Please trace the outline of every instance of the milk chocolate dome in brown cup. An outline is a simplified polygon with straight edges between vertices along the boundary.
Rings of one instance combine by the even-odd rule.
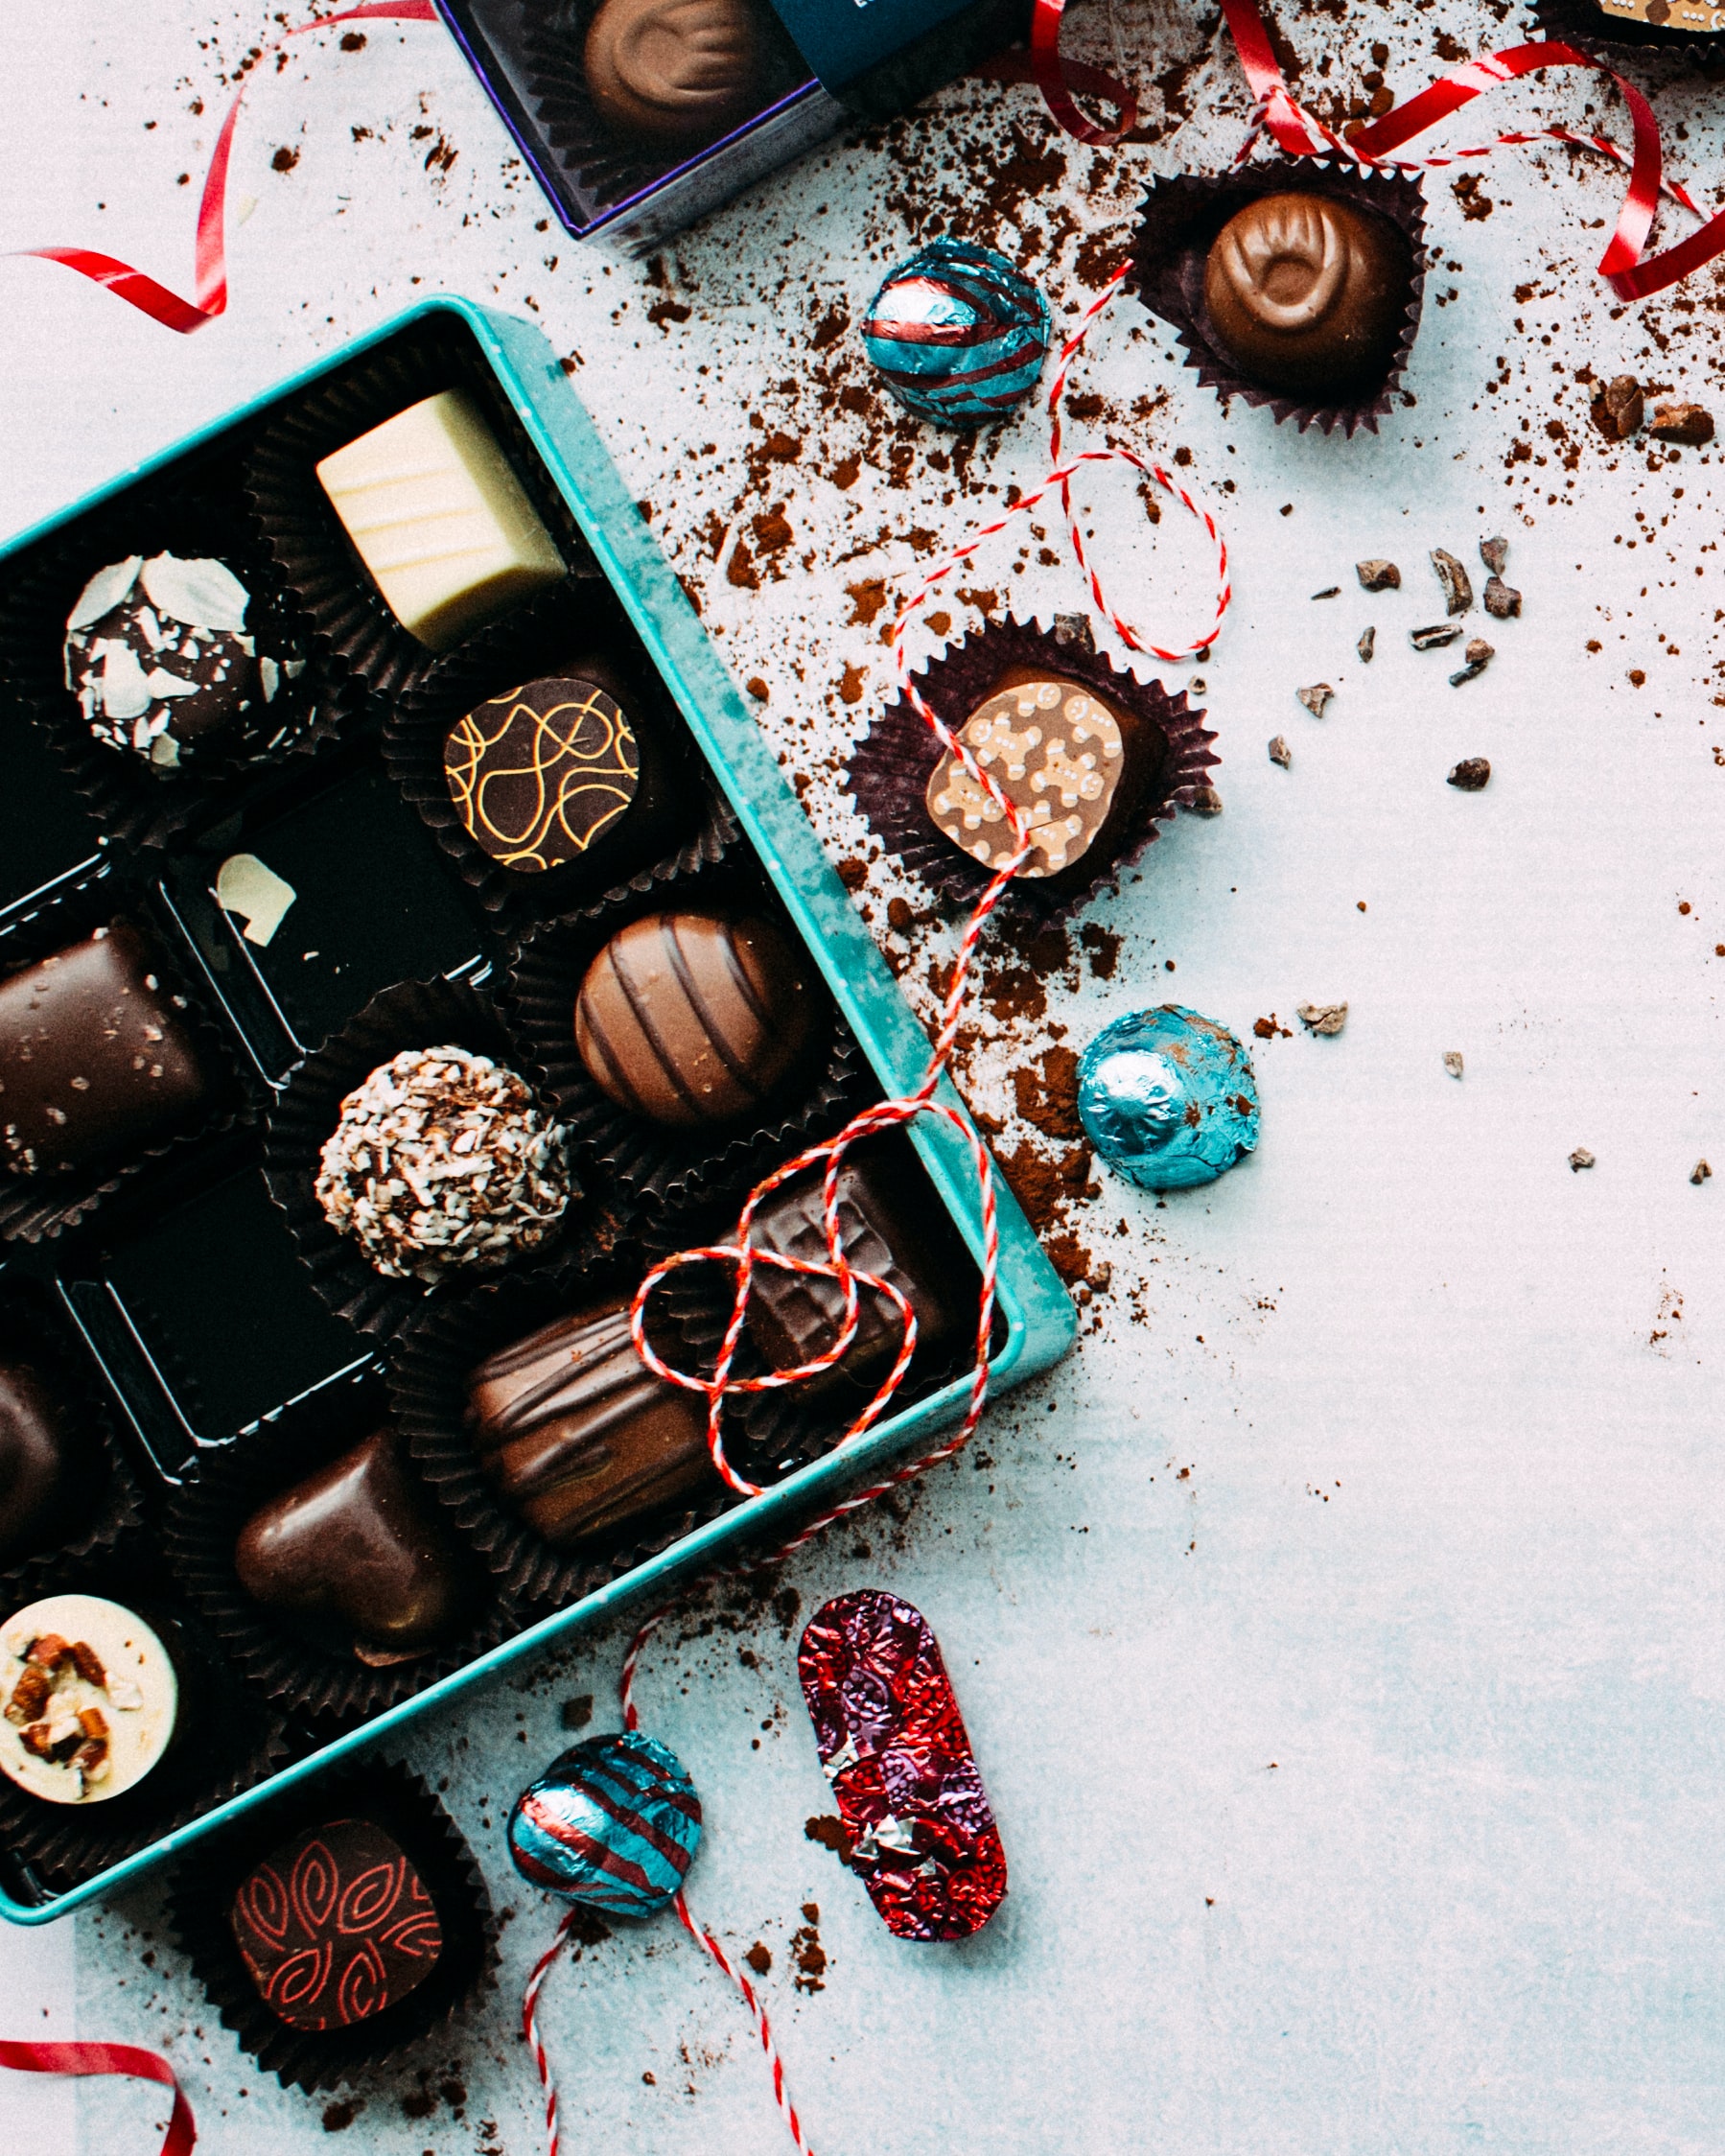
[[[1403,175],[1319,159],[1280,160],[1220,176],[1177,176],[1151,183],[1132,243],[1132,290],[1148,311],[1169,323],[1201,380],[1224,397],[1270,408],[1277,423],[1293,417],[1300,431],[1373,431],[1391,407],[1417,333],[1426,264],[1423,196],[1418,180]]]
[[[663,900],[636,896],[539,926],[522,942],[510,962],[507,1013],[581,1155],[613,1176],[627,1198],[655,1210],[742,1192],[780,1160],[842,1126],[868,1096],[868,1066],[810,955],[759,879],[738,863],[680,883]]]
[[[1116,667],[1084,642],[1010,619],[984,622],[918,668],[917,691],[952,732],[963,735],[1024,812],[1034,840],[1053,832],[1061,845],[1035,844],[1032,859],[1008,887],[995,909],[1007,920],[1031,925],[1059,921],[1084,904],[1138,856],[1218,762],[1210,734],[1184,695]],[[953,779],[954,762],[909,699],[895,694],[851,754],[846,785],[870,826],[892,855],[952,905],[973,905],[1012,849],[1006,821],[967,778],[950,787],[957,799],[948,803],[942,783]],[[1094,748],[1072,742],[1081,763],[1097,752],[1099,769],[1086,775],[1095,798],[1078,798],[1064,814],[1065,757],[1050,719],[1072,712],[1076,699],[1084,706],[1082,724],[1100,733]],[[1035,708],[1018,717],[1019,701]]]

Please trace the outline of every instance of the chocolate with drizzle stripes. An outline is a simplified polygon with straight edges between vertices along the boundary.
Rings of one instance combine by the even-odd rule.
[[[659,911],[632,922],[609,940],[588,969],[574,1009],[576,1046],[594,1082],[621,1107],[662,1125],[686,1129],[730,1121],[760,1106],[789,1072],[808,1044],[815,1018],[807,966],[778,929],[757,917]]]

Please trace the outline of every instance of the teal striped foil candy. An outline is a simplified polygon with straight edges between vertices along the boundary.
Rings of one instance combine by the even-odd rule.
[[[1011,414],[1034,391],[1052,334],[1049,311],[1040,292],[1001,254],[967,242],[937,240],[893,270],[876,292],[862,328],[864,349],[896,398],[917,416],[952,428],[972,426]]]
[[[700,1841],[702,1810],[690,1777],[668,1748],[637,1731],[590,1739],[565,1751],[516,1801],[506,1833],[512,1859],[524,1879],[571,1900],[618,1916],[645,1916],[666,1906],[679,1890]]]

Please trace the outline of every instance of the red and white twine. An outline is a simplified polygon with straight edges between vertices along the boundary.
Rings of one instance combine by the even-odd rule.
[[[981,1281],[973,1364],[965,1416],[953,1437],[824,1512],[770,1555],[706,1576],[703,1582],[769,1568],[837,1522],[956,1454],[969,1441],[986,1404],[998,1264],[998,1222],[992,1163],[969,1116],[935,1096],[949,1066],[965,1009],[970,971],[986,921],[1032,852],[1023,815],[964,740],[921,696],[910,672],[905,636],[920,608],[981,546],[1059,487],[1076,556],[1096,604],[1128,647],[1173,662],[1210,646],[1221,626],[1230,599],[1226,545],[1210,513],[1158,465],[1116,447],[1084,452],[1061,466],[1060,401],[1073,361],[1128,273],[1125,268],[1090,306],[1062,348],[1047,394],[1052,469],[1042,482],[945,558],[901,608],[891,645],[900,690],[946,752],[954,757],[1005,816],[1016,850],[991,876],[964,928],[928,1064],[914,1092],[866,1108],[833,1137],[809,1147],[758,1183],[742,1207],[732,1241],[677,1253],[656,1265],[640,1285],[631,1309],[631,1332],[641,1358],[663,1380],[706,1396],[709,1408],[708,1443],[714,1466],[731,1488],[747,1497],[762,1491],[734,1469],[725,1452],[721,1423],[726,1397],[794,1386],[836,1365],[851,1348],[859,1322],[859,1287],[884,1294],[898,1313],[903,1334],[893,1368],[841,1441],[841,1448],[859,1440],[891,1403],[910,1367],[918,1339],[915,1310],[897,1284],[852,1265],[846,1254],[837,1210],[839,1174],[847,1150],[871,1135],[927,1115],[944,1120],[967,1142],[976,1175],[982,1233]],[[1070,478],[1084,465],[1119,459],[1155,480],[1201,524],[1217,551],[1218,594],[1214,614],[1201,635],[1177,650],[1146,643],[1108,605],[1095,571],[1085,558],[1069,492]],[[827,1352],[795,1369],[744,1379],[732,1375],[757,1268],[761,1265],[836,1281],[844,1299],[841,1329]],[[646,1311],[657,1284],[681,1267],[705,1263],[727,1264],[735,1270],[732,1311],[711,1374],[681,1371],[657,1353],[646,1334]],[[828,1249],[826,1260],[804,1259],[753,1247],[749,1230],[762,1201],[788,1180],[824,1162],[823,1221]],[[810,2156],[761,1999],[711,1933],[694,1919],[681,1891],[673,1905],[686,1929],[742,1994],[770,2064],[775,2097],[796,2148]],[[536,2024],[540,1989],[572,1928],[572,1911],[530,1975],[523,2025],[546,2091],[548,2156],[560,2156],[555,2082]],[[640,1726],[633,1687],[642,1650],[675,1604],[649,1616],[630,1642],[619,1672],[619,1699],[626,1729]]]

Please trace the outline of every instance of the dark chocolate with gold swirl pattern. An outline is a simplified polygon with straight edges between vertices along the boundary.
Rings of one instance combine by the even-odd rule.
[[[583,856],[631,807],[640,785],[640,752],[633,727],[612,693],[589,679],[561,676],[533,681],[490,699],[461,719],[445,739],[444,769],[452,800],[469,835],[502,866],[522,874],[545,873]]]

